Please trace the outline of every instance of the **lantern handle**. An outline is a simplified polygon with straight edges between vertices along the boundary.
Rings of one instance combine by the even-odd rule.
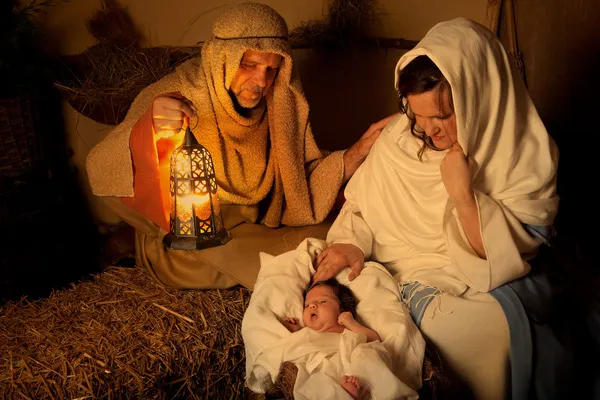
[[[186,115],[184,117],[184,121],[190,129],[190,130],[194,130],[197,127],[198,123],[198,118],[196,114],[196,122],[193,128],[190,125],[190,117]]]

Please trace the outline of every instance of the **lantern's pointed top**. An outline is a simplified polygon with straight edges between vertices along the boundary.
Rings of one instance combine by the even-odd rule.
[[[197,145],[199,144],[193,133],[188,125],[186,129],[183,145],[186,146]]]

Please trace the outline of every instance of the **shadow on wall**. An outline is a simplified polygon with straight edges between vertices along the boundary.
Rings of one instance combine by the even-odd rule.
[[[65,146],[64,129],[62,124],[59,94],[48,85],[41,84],[31,98],[31,107],[37,116],[36,135],[41,143],[43,158],[39,165],[17,176],[0,177],[1,200],[0,207],[0,305],[7,300],[16,300],[23,296],[33,300],[47,296],[54,290],[60,289],[101,270],[100,237],[80,188],[77,176],[82,173],[71,164],[69,151]]]
[[[592,194],[597,181],[596,133],[598,129],[595,119],[598,112],[600,85],[600,49],[597,45],[597,39],[600,35],[600,3],[583,0],[574,0],[570,2],[554,2],[550,8],[544,0],[533,0],[523,3],[515,2],[519,47],[523,53],[530,93],[544,123],[557,144],[560,152],[558,183],[558,194],[562,197],[556,222],[559,233],[575,238],[585,261],[596,273],[600,273],[597,262],[591,263],[593,245],[592,240],[596,235],[591,233],[598,215],[596,202]],[[530,24],[533,17],[537,20],[535,25]]]
[[[583,321],[580,327],[581,333],[575,340],[578,347],[579,365],[593,365],[600,355],[600,268],[597,259],[597,238],[598,202],[593,193],[598,180],[597,134],[598,128],[595,120],[598,113],[598,102],[597,95],[600,91],[600,49],[596,46],[583,46],[583,41],[578,49],[571,48],[570,64],[563,67],[569,72],[559,75],[568,89],[559,103],[564,103],[548,117],[547,127],[557,142],[560,153],[560,160],[558,174],[558,192],[561,197],[561,202],[556,222],[559,235],[563,235],[570,244],[572,256],[568,264],[567,284],[575,300],[570,312],[581,317]],[[581,398],[600,398],[600,370],[597,366],[579,373],[580,384],[577,388],[581,393],[574,397]]]
[[[596,95],[600,92],[600,78],[597,73],[600,69],[600,49],[593,47],[575,52],[571,60],[574,65],[560,79],[566,79],[568,88],[561,96],[563,104],[546,117],[548,130],[555,140],[560,152],[560,158],[558,176],[558,192],[561,198],[561,202],[557,219],[557,227],[570,235],[576,237],[584,257],[594,269],[596,273],[600,273],[599,264],[591,262],[593,243],[596,236],[593,232],[599,214],[597,201],[593,193],[598,180],[597,135],[598,129],[596,121],[599,102]]]
[[[366,131],[371,124],[391,114],[398,112],[396,93],[394,87],[394,71],[397,61],[408,50],[389,48],[359,47],[352,50],[328,54],[308,49],[294,50],[294,58],[310,108],[310,119],[317,144],[323,149],[334,151],[348,148]]]
[[[560,249],[564,250],[563,257],[564,272],[561,276],[562,283],[573,302],[564,307],[577,324],[574,339],[578,381],[569,398],[600,398],[600,373],[596,361],[600,355],[600,264],[597,260],[595,240],[597,236],[598,204],[595,194],[598,177],[597,135],[598,131],[597,120],[600,88],[600,48],[597,44],[600,33],[600,3],[596,1],[574,0],[567,2],[549,2],[542,0],[530,0],[525,2],[515,2],[516,22],[520,49],[523,53],[530,93],[539,113],[549,132],[556,142],[560,152],[558,175],[559,212],[556,221]]]

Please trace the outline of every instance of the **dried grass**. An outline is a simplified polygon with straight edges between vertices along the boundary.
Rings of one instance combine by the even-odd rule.
[[[423,374],[422,378],[423,384],[420,395],[420,398],[425,399],[436,399],[439,392],[445,390],[450,386],[450,382],[443,372],[443,362],[438,351],[430,346],[427,346],[425,352],[423,363]]]
[[[66,57],[63,60],[71,72],[55,86],[65,95],[67,101],[80,113],[98,122],[115,125],[122,122],[132,102],[142,89],[173,71],[176,66],[200,53],[200,47],[190,48],[170,48],[166,47],[142,48],[143,37],[134,25],[126,10],[113,0],[103,0],[102,7],[87,22],[88,29],[99,42],[78,56]],[[373,38],[369,38],[369,30],[377,20],[376,0],[332,0],[329,5],[328,15],[322,21],[308,21],[290,33],[290,41],[292,48],[311,48],[333,52],[342,49],[347,49],[364,42],[371,43]],[[376,46],[382,45],[381,40],[375,38]],[[398,47],[397,39],[389,46]],[[399,43],[403,48],[414,44]]]
[[[224,290],[177,290],[157,284],[145,271],[137,268],[110,267],[106,272],[95,276],[93,280],[74,284],[71,289],[54,292],[49,298],[33,302],[10,302],[0,307],[0,399],[7,399],[172,399],[238,399],[244,397],[245,356],[241,334],[241,323],[250,298],[250,291],[240,287]],[[424,398],[434,398],[438,389],[446,387],[448,383],[441,369],[441,361],[436,352],[428,349],[423,370]],[[293,363],[285,363],[271,394],[277,398],[292,399],[297,370]]]
[[[88,281],[73,285],[71,289],[55,292],[49,298],[34,302],[10,302],[0,308],[0,399],[73,399],[96,398],[106,399],[139,398],[147,399],[186,398],[236,399],[243,397],[244,355],[240,326],[250,295],[249,291],[238,287],[226,290],[179,290],[167,288],[155,283],[147,273],[137,268],[112,268]]]
[[[369,36],[369,31],[377,20],[377,13],[376,0],[332,0],[329,5],[327,16],[322,20],[305,22],[290,33],[290,41],[293,48],[313,47],[319,50],[337,50],[347,48],[354,45]]]
[[[70,72],[61,82],[55,85],[66,97],[70,104],[81,113],[99,122],[116,125],[123,120],[132,102],[142,89],[173,71],[175,67],[198,53],[199,49],[192,50],[185,54],[185,49],[177,49],[165,47],[142,48],[144,38],[125,8],[115,0],[102,0],[102,6],[86,22],[88,30],[99,42],[78,56],[65,57],[63,61]]]
[[[125,7],[121,6],[116,0],[102,0],[101,8],[94,13],[86,22],[87,30],[101,43],[109,43],[122,48],[135,47],[140,47],[144,40],[144,36],[135,25],[132,18],[127,11]]]
[[[294,399],[293,392],[298,371],[296,365],[291,362],[285,362],[282,366],[274,387],[269,393],[271,398],[284,399]]]
[[[122,48],[118,46],[106,43],[99,43],[89,48],[76,61],[72,61],[71,68],[78,70],[73,75],[77,77],[73,81],[62,84],[56,84],[57,88],[65,95],[67,99],[79,112],[96,120],[109,124],[118,124],[123,120],[132,102],[141,90],[168,74],[178,65],[188,59],[194,54],[181,57],[174,62],[172,55],[175,50],[161,47],[156,48],[140,49],[133,47]]]

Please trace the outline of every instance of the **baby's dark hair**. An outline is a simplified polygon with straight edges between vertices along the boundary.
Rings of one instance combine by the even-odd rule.
[[[353,317],[356,317],[356,313],[357,301],[351,290],[347,286],[340,284],[335,278],[331,278],[324,281],[318,281],[313,283],[307,287],[303,294],[303,298],[306,299],[306,296],[310,290],[318,286],[328,286],[332,289],[338,300],[340,304],[340,311],[344,312],[348,311],[352,313]]]

